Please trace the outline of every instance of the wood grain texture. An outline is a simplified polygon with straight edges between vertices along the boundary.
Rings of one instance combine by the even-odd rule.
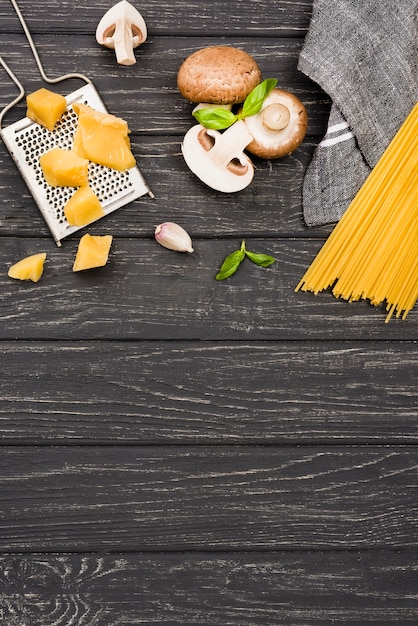
[[[394,319],[386,325],[384,307],[374,307],[365,301],[350,303],[337,299],[329,293],[313,294],[293,291],[320,246],[319,241],[282,239],[251,240],[247,242],[250,250],[272,254],[277,261],[268,268],[261,268],[246,260],[234,276],[225,281],[215,281],[215,275],[226,255],[239,246],[241,240],[194,240],[194,254],[174,253],[157,244],[150,232],[150,239],[114,239],[108,266],[96,270],[74,273],[72,267],[79,238],[73,238],[59,250],[52,241],[9,238],[3,240],[2,254],[4,271],[0,276],[0,339],[53,339],[218,340],[268,340],[355,339],[410,340],[418,338],[417,312],[413,310],[405,320]],[[38,284],[11,280],[6,273],[6,268],[21,257],[45,250],[48,255],[43,277]],[[89,232],[96,234],[110,232],[103,221]]]
[[[303,224],[301,205],[301,187],[305,169],[311,158],[315,144],[308,141],[290,156],[278,162],[257,160],[255,178],[250,186],[238,194],[224,194],[215,191],[203,184],[187,167],[181,154],[181,138],[145,138],[131,142],[142,172],[156,197],[151,200],[147,195],[123,207],[93,227],[106,229],[115,236],[152,237],[156,225],[164,220],[180,222],[194,237],[214,237],[225,238],[245,236],[280,237],[286,236],[322,239],[331,232],[333,226],[310,229]],[[5,176],[0,183],[0,235],[27,237],[49,237],[49,231],[41,214],[10,156],[4,146],[0,145],[0,167]]]
[[[418,403],[416,344],[410,342],[392,344],[343,342],[339,343],[232,343],[228,344],[183,342],[158,343],[116,342],[38,343],[2,342],[1,359],[7,366],[7,374],[0,379],[0,437],[4,443],[44,444],[66,443],[147,443],[151,444],[174,443],[242,444],[259,443],[296,445],[302,443],[417,443],[418,435],[416,415]]]
[[[149,38],[136,52],[137,63],[129,68],[116,65],[114,53],[96,44],[95,25],[114,0],[92,0],[81,5],[69,0],[19,1],[48,74],[55,76],[75,70],[92,78],[109,111],[129,121],[134,156],[157,198],[141,198],[94,225],[93,233],[115,235],[108,266],[76,275],[71,269],[80,234],[70,237],[58,250],[3,143],[0,149],[0,544],[0,626],[125,626],[136,624],[227,626],[351,626],[418,623],[417,512],[417,312],[385,326],[383,310],[361,303],[346,304],[327,293],[316,296],[292,291],[333,227],[308,228],[303,224],[301,192],[305,171],[326,128],[331,102],[322,89],[298,71],[297,64],[312,13],[313,0],[149,2],[137,6],[147,22]],[[183,60],[196,49],[221,43],[246,49],[258,61],[264,77],[274,77],[303,101],[310,115],[307,136],[301,147],[282,161],[254,161],[257,173],[251,186],[239,194],[218,194],[202,184],[186,167],[180,149],[182,138],[193,122],[191,105],[177,92],[176,75]],[[0,5],[0,50],[29,93],[41,86],[38,70],[9,0]],[[265,270],[246,262],[232,279],[219,284],[214,277],[224,257],[244,239],[251,250],[274,254],[277,263]],[[164,250],[153,239],[155,225],[167,220],[181,223],[193,237],[195,254],[186,255]],[[23,256],[43,250],[48,254],[44,276],[37,286],[8,279],[7,267]],[[0,108],[16,96],[16,90],[5,72],[0,71]],[[7,115],[7,124],[25,115],[24,101]],[[65,94],[81,86],[77,80],[56,87]]]
[[[297,626],[339,624],[354,626],[367,623],[382,626],[393,624],[415,624],[418,618],[416,580],[416,568],[411,563],[411,556],[417,561],[417,551],[408,552],[398,551],[280,553],[271,555],[262,553],[177,554],[65,555],[17,555],[0,558],[0,572],[3,618],[8,626],[53,626],[66,626],[70,624],[104,626],[146,623],[219,626],[252,626],[256,625]]]
[[[91,39],[85,35],[55,35],[47,34],[36,37],[36,45],[47,75],[54,78],[71,72],[79,72],[91,79],[110,112],[125,119],[134,135],[157,135],[182,137],[189,128],[196,123],[192,115],[193,105],[183,98],[177,88],[177,74],[183,60],[199,48],[223,43],[206,36],[196,39],[173,37],[151,40],[137,51],[137,64],[127,67],[117,66],[113,50],[92,46]],[[264,76],[277,78],[281,88],[291,91],[305,104],[309,116],[308,137],[320,137],[326,128],[326,117],[330,108],[330,99],[317,85],[296,69],[303,40],[297,38],[285,39],[278,37],[262,41],[254,37],[230,37],[228,44],[245,50],[256,59]],[[43,85],[29,46],[23,34],[13,38],[6,60],[29,93]],[[6,103],[16,96],[16,87],[3,69],[0,73],[0,86],[3,102]],[[56,85],[52,89],[65,95],[82,86],[82,81],[70,80]],[[21,102],[5,117],[5,125],[25,116],[25,101]]]
[[[4,448],[0,461],[0,547],[1,551],[200,550],[203,544],[209,550],[380,548],[418,547],[418,503],[416,499],[418,456],[417,448],[395,446],[385,447],[284,447],[188,446],[42,447]]]
[[[304,34],[308,27],[312,9],[312,0],[273,0],[247,0],[244,6],[240,0],[229,0],[228,4],[220,0],[189,0],[186,10],[179,3],[172,1],[163,4],[158,0],[148,0],[142,5],[136,4],[146,22],[150,36],[166,36],[186,34],[190,37],[201,37],[209,34],[229,38],[236,33],[256,35],[265,38],[279,34],[283,36]],[[82,19],[79,12],[75,11],[72,0],[49,0],[47,6],[43,2],[35,4],[26,0],[19,0],[19,4],[30,29],[35,33],[50,33],[53,25],[53,32],[67,34],[88,33],[94,38],[96,27],[103,14],[116,2],[112,0],[91,0],[83,6]],[[3,0],[0,10],[0,22],[6,30],[20,33],[19,24],[9,0]]]

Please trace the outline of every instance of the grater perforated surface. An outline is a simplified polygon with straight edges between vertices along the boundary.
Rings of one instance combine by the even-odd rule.
[[[1,135],[44,218],[57,244],[63,239],[81,228],[69,225],[64,215],[64,205],[77,189],[69,187],[52,187],[46,183],[39,162],[39,157],[47,151],[57,146],[66,149],[71,149],[78,119],[72,106],[73,102],[80,102],[102,112],[108,112],[93,84],[90,83],[66,96],[67,109],[52,133],[26,117],[1,130]],[[129,202],[146,194],[153,196],[137,165],[123,173],[100,165],[89,163],[89,184],[98,197],[106,215],[125,205]]]

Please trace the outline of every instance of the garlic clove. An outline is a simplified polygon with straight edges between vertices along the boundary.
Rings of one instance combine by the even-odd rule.
[[[155,230],[155,238],[158,243],[164,247],[176,251],[193,253],[192,241],[190,235],[178,224],[171,222],[166,222],[157,226]]]

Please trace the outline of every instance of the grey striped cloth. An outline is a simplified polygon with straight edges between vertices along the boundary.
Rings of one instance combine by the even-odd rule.
[[[322,87],[333,100],[326,135],[317,147],[304,179],[302,194],[304,220],[309,227],[338,221],[418,99],[418,65],[417,42],[418,0],[314,0],[312,19],[299,59],[298,68]]]

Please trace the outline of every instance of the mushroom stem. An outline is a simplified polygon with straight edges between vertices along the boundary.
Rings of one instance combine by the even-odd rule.
[[[117,22],[116,25],[113,36],[113,41],[117,62],[123,65],[133,65],[136,61],[133,49],[133,33],[131,27],[127,23]]]
[[[121,22],[116,22],[115,26],[110,28],[109,31],[104,34],[105,39],[112,38],[112,42],[114,47],[117,61],[120,65],[133,65],[135,62],[135,57],[132,46],[132,31],[128,24]]]
[[[217,139],[209,152],[212,160],[215,164],[222,168],[226,168],[231,161],[237,157],[253,139],[242,120],[236,122],[221,134]]]
[[[287,127],[290,119],[290,112],[288,108],[284,105],[279,103],[274,103],[269,105],[263,110],[262,115],[262,120],[263,124],[268,130],[277,131],[281,130]]]

